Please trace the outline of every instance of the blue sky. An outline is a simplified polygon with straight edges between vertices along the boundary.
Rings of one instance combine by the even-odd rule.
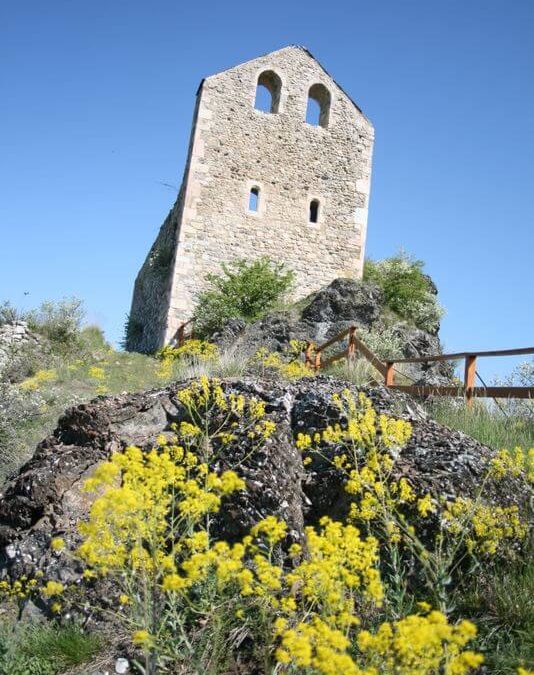
[[[448,311],[441,334],[447,350],[519,347],[532,344],[534,143],[534,0],[389,0],[271,1],[267,3],[96,0],[4,1],[0,10],[0,297],[20,306],[34,306],[44,299],[75,295],[85,300],[89,320],[99,323],[112,341],[120,339],[135,276],[172,202],[182,176],[196,89],[202,77],[288,44],[305,44],[356,101],[375,125],[376,137],[367,254],[378,259],[403,248],[425,261]],[[510,364],[492,360],[483,372],[504,372]]]

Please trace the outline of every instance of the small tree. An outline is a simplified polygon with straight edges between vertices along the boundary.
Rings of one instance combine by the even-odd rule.
[[[196,329],[200,335],[207,336],[220,329],[228,318],[241,318],[247,321],[254,321],[271,309],[287,294],[294,282],[294,273],[286,269],[284,264],[273,261],[266,256],[250,262],[242,258],[222,266],[222,274],[208,274],[206,278],[210,287],[199,295],[197,307],[195,311]]]

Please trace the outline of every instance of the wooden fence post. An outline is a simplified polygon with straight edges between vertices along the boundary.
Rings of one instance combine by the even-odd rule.
[[[310,342],[309,341],[305,351],[305,363],[306,367],[311,369],[312,367],[312,352],[314,347],[314,343]]]
[[[465,359],[464,386],[464,392],[467,406],[472,407],[473,391],[475,385],[476,367],[476,355],[467,355]]]
[[[395,374],[394,367],[394,362],[386,362],[385,387],[389,387],[394,385]]]

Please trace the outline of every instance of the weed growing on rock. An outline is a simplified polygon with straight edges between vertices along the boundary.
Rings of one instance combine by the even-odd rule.
[[[172,361],[192,361],[196,360],[207,361],[217,359],[219,355],[219,351],[216,345],[203,340],[191,339],[185,342],[182,346],[178,347],[167,346],[163,348],[156,353],[156,357],[163,361],[169,360]]]
[[[303,359],[303,353],[308,345],[305,341],[295,340],[291,340],[288,348],[283,352],[271,352],[265,348],[258,350],[252,360],[252,367],[258,367],[262,376],[273,375],[289,380],[299,379],[305,377],[313,377],[316,373],[306,365]]]

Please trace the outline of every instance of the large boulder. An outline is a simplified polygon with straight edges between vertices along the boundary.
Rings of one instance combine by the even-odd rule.
[[[66,411],[52,436],[40,443],[34,455],[4,487],[0,502],[0,574],[20,575],[41,568],[47,577],[69,582],[80,578],[81,566],[72,555],[54,555],[49,546],[52,537],[62,536],[71,550],[79,544],[78,523],[86,517],[92,499],[82,489],[83,483],[101,461],[127,445],[134,444],[144,448],[151,447],[158,435],[170,431],[173,424],[184,419],[185,410],[175,394],[188,382],[183,382],[167,388],[144,393],[100,398]],[[254,523],[271,513],[287,521],[293,542],[302,539],[303,527],[324,515],[343,516],[346,507],[345,496],[338,473],[330,467],[314,460],[311,467],[305,467],[294,442],[299,432],[311,433],[339,420],[340,412],[332,401],[332,394],[349,387],[356,396],[359,391],[349,384],[326,377],[304,379],[290,385],[260,379],[222,380],[224,390],[265,400],[267,416],[276,424],[276,432],[257,450],[246,437],[219,453],[215,461],[217,469],[235,467],[246,482],[247,491],[230,496],[218,517],[216,525],[219,534],[232,541],[242,537]],[[413,399],[394,391],[378,387],[364,390],[378,411],[409,420],[413,426],[412,436],[396,464],[396,477],[406,476],[421,493],[429,490],[449,497],[475,495],[492,451],[466,435],[449,429],[429,419]],[[491,497],[498,504],[509,505],[522,498],[518,487],[505,481],[499,486],[490,486]]]
[[[302,320],[310,324],[333,324],[346,321],[367,327],[371,327],[380,319],[383,300],[381,291],[376,285],[350,279],[338,278],[325,288],[314,295],[311,301],[303,310],[301,316]]]

